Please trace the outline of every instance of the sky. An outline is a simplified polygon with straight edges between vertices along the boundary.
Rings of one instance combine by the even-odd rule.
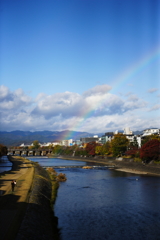
[[[152,127],[160,129],[160,0],[154,0],[27,0],[0,0],[0,127],[0,131],[12,131],[16,130],[29,131],[41,131],[45,130],[56,131],[70,130],[93,133],[101,133],[111,131],[122,130],[127,126],[133,131],[142,130]]]

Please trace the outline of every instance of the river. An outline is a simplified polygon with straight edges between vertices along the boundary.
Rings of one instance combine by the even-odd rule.
[[[2,156],[0,159],[0,173],[2,173],[6,171],[10,171],[12,168],[12,163],[9,161],[7,156]]]
[[[112,240],[156,240],[160,239],[160,178],[122,172],[111,169],[101,166],[96,166],[95,163],[89,163],[76,161],[72,161],[59,159],[29,158],[30,159],[38,162],[43,166],[53,166],[57,172],[61,172],[65,173],[67,177],[67,181],[60,184],[56,201],[54,208],[55,215],[58,217],[58,226],[60,229],[62,240],[103,240],[107,239]],[[83,166],[88,164],[94,166],[93,169],[82,169]]]

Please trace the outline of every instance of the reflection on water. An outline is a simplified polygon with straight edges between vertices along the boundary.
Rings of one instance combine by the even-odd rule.
[[[28,159],[30,159],[32,161],[39,162],[40,165],[45,167],[52,166],[52,167],[57,166],[82,166],[86,165],[86,163],[81,161],[79,161],[65,160],[58,158],[52,158],[42,157],[44,158],[35,157],[31,158],[33,157],[28,157]]]
[[[38,161],[43,166],[68,166],[68,168],[57,168],[56,171],[65,173],[67,177],[67,181],[60,184],[56,201],[54,208],[55,214],[59,220],[59,224],[58,226],[61,230],[61,234],[62,240],[103,240],[107,239],[112,240],[159,240],[160,238],[160,178],[156,177],[142,176],[103,168],[83,169],[77,166],[89,165],[89,163],[56,159],[41,159],[35,158],[31,160]],[[74,169],[70,167],[74,165]]]

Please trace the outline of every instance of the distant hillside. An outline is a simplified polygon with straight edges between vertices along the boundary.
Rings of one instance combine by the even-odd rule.
[[[136,135],[140,135],[144,132],[142,131],[133,131],[133,134]]]
[[[94,135],[98,135],[100,138],[103,134],[104,133],[94,134],[93,132],[93,134],[85,132],[80,132],[65,130],[67,131],[38,131],[34,132],[26,131],[22,131],[16,130],[18,131],[5,132],[7,131],[0,131],[0,143],[6,146],[18,146],[23,143],[27,144],[31,144],[34,140],[38,140],[40,143],[58,141],[68,139],[78,140],[83,137],[91,137]]]

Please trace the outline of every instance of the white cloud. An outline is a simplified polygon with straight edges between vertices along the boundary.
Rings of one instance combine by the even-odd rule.
[[[0,98],[1,100],[5,98],[9,93],[9,90],[6,86],[2,85],[0,87]]]
[[[88,90],[89,91],[84,92],[83,96],[86,97],[86,96],[90,96],[95,95],[93,96],[98,95],[103,95],[107,93],[111,90],[111,86],[110,86],[106,84],[102,85],[98,85],[94,87],[93,88]]]
[[[3,86],[0,87],[1,99],[0,107],[1,115],[1,130],[11,131],[12,130],[29,130],[33,131],[38,130],[46,130],[59,131],[67,129],[72,130],[79,131],[94,132],[92,133],[110,131],[118,129],[124,129],[125,126],[129,126],[132,130],[143,129],[152,125],[158,127],[160,125],[155,117],[153,119],[148,117],[147,103],[136,95],[131,93],[126,96],[119,96],[111,93],[108,91],[112,88],[107,85],[101,85],[90,89],[81,95],[77,93],[70,92],[58,93],[52,95],[48,95],[41,93],[34,99],[32,99],[24,93],[22,89],[11,92],[7,87]],[[160,105],[156,104],[150,111],[156,110],[160,109]]]
[[[160,109],[160,104],[157,104],[153,106],[149,111],[155,111]]]
[[[22,89],[17,89],[16,91],[12,92],[10,92],[8,88],[2,85],[0,88],[0,93],[1,97],[0,108],[1,111],[19,111],[28,105],[30,105],[32,101],[32,100],[29,96],[25,95]]]
[[[136,101],[140,99],[136,96],[138,95],[132,94],[130,94],[128,98],[129,101]]]
[[[157,88],[153,88],[148,90],[149,93],[153,93],[159,90]]]

